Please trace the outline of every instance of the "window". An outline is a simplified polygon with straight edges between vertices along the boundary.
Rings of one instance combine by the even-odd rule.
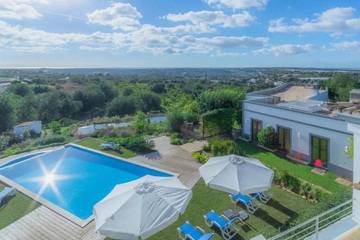
[[[251,123],[252,127],[252,141],[257,142],[258,140],[257,135],[262,128],[262,121],[254,119],[253,118]]]
[[[284,151],[289,152],[291,151],[291,130],[290,128],[286,128],[278,126],[278,135],[279,145],[279,149]]]
[[[311,159],[313,164],[318,167],[327,167],[328,161],[329,144],[329,140],[326,138],[315,136],[311,136]]]

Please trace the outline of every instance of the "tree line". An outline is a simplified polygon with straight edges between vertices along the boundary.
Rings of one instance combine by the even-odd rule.
[[[40,120],[46,123],[63,119],[71,119],[78,120],[102,116],[122,116],[128,114],[133,114],[138,111],[148,112],[161,110],[161,100],[157,93],[147,90],[139,90],[131,88],[119,89],[112,83],[104,82],[82,86],[82,88],[74,91],[67,91],[47,85],[31,84],[20,83],[18,82],[12,84],[4,93],[0,95],[0,132],[6,131],[16,124],[26,121]]]

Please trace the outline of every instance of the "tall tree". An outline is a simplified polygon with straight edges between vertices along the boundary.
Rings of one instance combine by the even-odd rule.
[[[16,112],[16,114],[17,122],[21,122],[35,120],[38,118],[38,109],[37,98],[32,94],[30,94],[21,99],[21,100],[17,107]]]
[[[109,109],[108,107],[108,116],[118,116],[116,115],[122,116],[127,114],[131,114],[135,113],[136,109],[136,99],[135,101],[134,97],[124,97],[120,96],[116,98],[110,103]]]
[[[360,88],[360,79],[356,78],[354,75],[350,74],[342,73],[338,73],[332,78],[324,83],[325,87],[327,87],[329,92],[329,96],[330,100],[337,101],[349,101],[349,96],[352,89]]]
[[[149,128],[150,123],[149,120],[144,113],[139,111],[136,115],[133,124],[133,126],[138,134],[144,134]]]
[[[156,94],[149,92],[141,92],[140,95],[139,107],[143,112],[147,112],[159,110],[161,109],[161,101],[160,97]]]
[[[8,97],[0,97],[0,132],[6,131],[7,130],[13,126],[14,120],[14,110]]]
[[[200,95],[199,99],[199,103],[200,111],[204,113],[204,112],[225,108],[232,108],[238,111],[241,109],[241,104],[245,97],[245,91],[240,89],[223,88],[219,88],[221,89],[209,90],[204,92]]]

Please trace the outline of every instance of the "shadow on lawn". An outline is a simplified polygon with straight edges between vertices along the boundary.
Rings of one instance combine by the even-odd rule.
[[[255,216],[265,222],[273,227],[278,230],[283,228],[284,226],[284,224],[280,222],[276,219],[269,215],[268,212],[264,211],[263,209],[259,208],[254,215]]]
[[[247,240],[238,233],[235,237],[232,238],[232,240]],[[211,228],[214,232],[215,233],[219,236],[223,236],[221,234],[221,232],[217,227],[213,227]]]
[[[291,218],[295,218],[298,217],[298,213],[288,208],[283,205],[278,201],[274,199],[272,199],[267,205],[276,209],[279,211],[280,211],[285,214]]]

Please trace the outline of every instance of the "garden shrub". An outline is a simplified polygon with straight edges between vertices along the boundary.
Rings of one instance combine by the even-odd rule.
[[[208,152],[212,151],[211,150],[211,147],[209,143],[207,145],[206,143],[203,147],[203,151]]]
[[[190,112],[172,111],[174,112],[169,113],[168,116],[168,121],[170,130],[174,132],[181,132],[181,129],[185,122],[196,124],[198,123],[198,119],[196,113]]]
[[[158,135],[162,133],[166,133],[168,129],[168,123],[166,122],[161,122],[157,123],[154,123],[149,125],[149,128],[147,133],[151,135]]]
[[[261,129],[257,135],[257,138],[260,144],[266,147],[274,147],[276,144],[276,133],[273,127],[268,127]]]
[[[132,126],[136,131],[137,134],[144,134],[147,132],[148,132],[150,124],[149,120],[145,114],[145,113],[144,113],[140,111],[136,113],[133,123],[133,126]]]
[[[179,134],[177,133],[172,133],[170,136],[170,143],[174,145],[181,145],[182,143],[182,141]]]
[[[51,136],[42,138],[36,140],[34,145],[38,146],[42,146],[47,145],[58,143],[63,143],[67,140],[66,139],[64,136],[58,135],[53,135],[55,136]]]
[[[197,159],[198,162],[202,164],[205,164],[209,159],[208,155],[205,154],[200,152],[196,152],[192,154],[192,157],[196,159]]]
[[[321,197],[327,198],[329,194],[325,192],[315,185],[309,183],[301,179],[295,177],[286,172],[279,171],[275,169],[274,168],[275,174],[274,179],[274,183],[305,198],[306,200],[313,201],[319,201],[323,198]]]
[[[178,132],[182,131],[181,130],[182,125],[183,125],[185,120],[184,117],[183,113],[182,113],[179,111],[175,111],[170,113],[169,112],[168,117],[169,127],[171,131]]]
[[[153,148],[154,147],[154,143],[155,142],[146,140],[143,136],[132,136],[134,137],[119,138],[111,139],[112,141],[117,143],[122,146],[128,149],[138,152],[142,152],[147,151]]]
[[[10,137],[8,136],[0,136],[0,151],[2,151],[6,149],[10,144]]]
[[[211,153],[215,156],[232,154],[235,153],[235,144],[233,141],[229,140],[222,140],[217,139],[213,140],[209,143],[211,151]]]
[[[309,200],[313,197],[315,196],[313,192],[313,190],[311,184],[307,183],[303,183],[305,184],[301,184],[300,190],[299,194],[303,196],[307,199]]]
[[[282,179],[283,183],[283,187],[284,186],[295,193],[300,193],[301,183],[301,181],[297,178],[291,175],[286,172],[285,172]]]

